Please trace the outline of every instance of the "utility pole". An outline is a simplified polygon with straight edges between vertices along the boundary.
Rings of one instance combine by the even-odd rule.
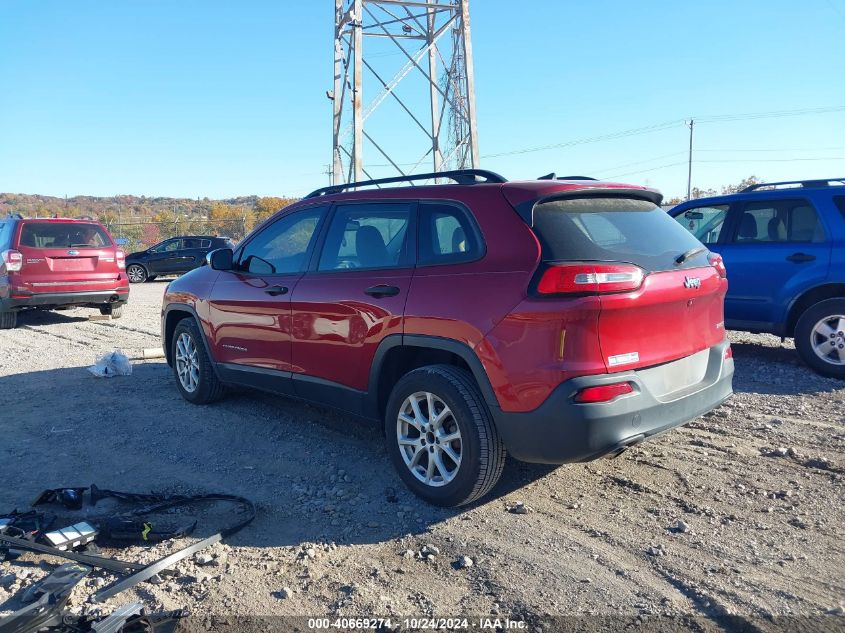
[[[690,200],[691,196],[691,184],[692,166],[693,144],[693,138],[694,120],[690,118],[688,125],[690,131],[689,138],[688,172],[687,200]]]
[[[468,0],[335,0],[333,91],[326,93],[333,103],[333,134],[332,183],[337,184],[361,180],[372,175],[376,167],[388,168],[384,176],[419,172],[422,164],[428,162],[434,172],[455,168],[479,167],[479,160]],[[392,128],[387,134],[377,115],[390,103],[396,115],[407,114],[404,123],[391,121]],[[377,154],[377,161],[368,164],[364,159],[365,142],[368,156]],[[400,96],[399,84],[408,91],[405,96]],[[364,102],[364,92],[373,97]]]

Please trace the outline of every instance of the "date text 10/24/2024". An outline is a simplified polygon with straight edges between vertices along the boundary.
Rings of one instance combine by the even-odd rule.
[[[386,630],[468,630],[472,629],[483,630],[527,630],[527,623],[522,620],[512,620],[508,618],[491,617],[469,618],[438,618],[414,617],[393,619],[389,618],[308,618],[308,628],[316,630]]]

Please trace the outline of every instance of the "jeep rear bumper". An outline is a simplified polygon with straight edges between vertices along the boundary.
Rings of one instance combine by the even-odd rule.
[[[724,356],[729,344],[725,341],[706,351],[706,369],[702,380],[666,395],[655,395],[653,387],[664,379],[669,385],[678,367],[673,363],[647,369],[575,378],[560,384],[542,405],[533,411],[514,413],[491,407],[497,428],[509,453],[516,459],[528,462],[557,464],[588,461],[612,454],[683,424],[715,408],[732,395],[733,360]],[[635,391],[605,403],[580,404],[573,401],[573,396],[582,388],[629,381]]]
[[[0,311],[12,311],[30,308],[41,308],[48,309],[54,307],[79,306],[86,306],[97,307],[109,304],[116,306],[122,305],[128,302],[129,294],[128,288],[117,288],[119,289],[77,292],[16,294],[6,298],[0,298]]]

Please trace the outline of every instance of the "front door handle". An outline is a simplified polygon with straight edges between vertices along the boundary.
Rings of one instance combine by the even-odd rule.
[[[277,296],[287,294],[289,290],[287,287],[277,285],[269,288],[265,290],[265,294],[266,293],[272,296]]]
[[[364,291],[367,295],[378,298],[384,297],[395,296],[400,293],[400,289],[396,286],[378,285],[369,288]]]
[[[816,256],[799,252],[786,257],[787,261],[798,263],[813,261],[816,259]]]

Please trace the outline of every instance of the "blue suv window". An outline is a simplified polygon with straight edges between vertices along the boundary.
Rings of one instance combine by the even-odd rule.
[[[824,230],[815,209],[808,200],[771,200],[747,203],[739,216],[734,235],[734,242],[739,244],[746,243],[803,242],[823,242],[825,238]]]
[[[678,222],[704,244],[716,244],[722,232],[730,205],[708,205],[691,208],[675,217]]]
[[[845,196],[835,196],[834,201],[840,212],[845,219]]]

